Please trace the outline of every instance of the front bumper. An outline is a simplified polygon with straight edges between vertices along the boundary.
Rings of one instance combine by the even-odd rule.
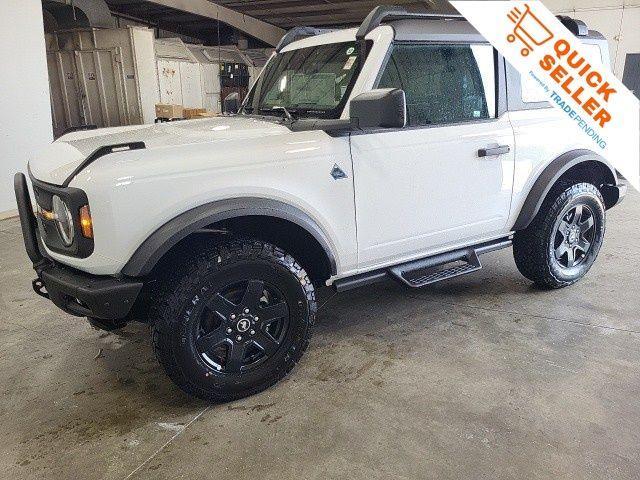
[[[121,320],[126,318],[130,312],[143,286],[142,282],[127,280],[111,277],[102,277],[90,275],[63,267],[52,262],[48,262],[47,266],[41,266],[36,269],[38,277],[33,283],[34,290],[40,295],[50,299],[57,306],[64,311],[74,316],[94,318],[105,320]]]
[[[71,315],[106,320],[122,320],[128,316],[143,287],[143,282],[131,279],[97,276],[84,273],[61,265],[43,256],[39,245],[37,224],[30,199],[25,174],[17,173],[14,179],[14,185],[26,251],[39,277],[33,281],[33,289],[40,295],[51,300],[58,307]]]

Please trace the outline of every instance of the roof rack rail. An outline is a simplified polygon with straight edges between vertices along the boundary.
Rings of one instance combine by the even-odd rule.
[[[445,20],[466,20],[463,16],[459,14],[414,13],[407,11],[404,7],[383,5],[373,9],[361,24],[356,34],[356,40],[361,44],[360,51],[360,64],[363,65],[367,54],[367,48],[365,38],[369,33],[379,26],[385,21],[390,21],[408,19],[422,19]]]
[[[576,36],[589,36],[589,30],[587,26],[583,21],[571,18],[571,17],[559,15],[557,17],[560,22],[572,33]]]
[[[356,35],[357,40],[363,41],[367,34],[382,24],[383,21],[389,21],[414,18],[419,19],[461,20],[465,20],[464,16],[457,14],[416,13],[409,12],[404,7],[396,6],[381,5],[373,9],[365,19],[359,28]],[[576,36],[589,36],[589,30],[587,26],[583,21],[571,18],[570,16],[557,15],[558,20]]]
[[[321,29],[313,27],[305,26],[296,27],[288,31],[282,38],[276,47],[276,52],[279,53],[287,46],[295,41],[334,31],[335,30],[329,29]]]
[[[383,21],[389,21],[407,19],[424,19],[447,20],[465,20],[463,16],[459,14],[414,13],[407,11],[404,7],[396,6],[388,6],[382,5],[373,9],[365,19],[357,31],[356,38],[361,41],[365,38],[367,34],[382,24]]]

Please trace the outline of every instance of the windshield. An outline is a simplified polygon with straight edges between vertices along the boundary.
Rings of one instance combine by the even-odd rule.
[[[243,112],[249,114],[261,114],[282,116],[282,107],[286,108],[294,117],[339,118],[357,77],[359,66],[359,49],[357,42],[350,42],[327,44],[299,49],[279,54],[271,59],[244,104]]]

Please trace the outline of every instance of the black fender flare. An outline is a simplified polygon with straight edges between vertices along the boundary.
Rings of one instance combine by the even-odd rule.
[[[336,258],[329,237],[312,217],[298,208],[276,200],[260,198],[242,198],[222,200],[205,204],[184,212],[166,223],[148,237],[138,248],[122,270],[122,274],[131,277],[143,277],[148,275],[163,256],[174,246],[189,235],[198,231],[209,225],[225,220],[246,216],[267,216],[289,221],[304,229],[318,241],[328,258],[332,275],[337,274],[337,267]]]
[[[512,230],[516,231],[527,228],[539,211],[548,193],[561,176],[573,167],[581,163],[590,162],[595,162],[605,166],[609,174],[605,185],[610,185],[615,186],[617,183],[617,174],[614,167],[603,157],[589,150],[580,149],[567,152],[554,159],[541,173],[530,190]],[[611,203],[617,202],[617,199]]]

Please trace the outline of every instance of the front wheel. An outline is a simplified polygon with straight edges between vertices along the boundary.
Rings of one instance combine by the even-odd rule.
[[[273,245],[254,240],[228,242],[206,248],[173,278],[165,280],[175,285],[163,299],[153,328],[154,346],[157,357],[172,380],[186,393],[212,402],[227,402],[260,392],[283,378],[296,364],[308,346],[316,311],[314,288],[304,270],[292,257]]]
[[[552,189],[532,223],[524,230],[516,232],[514,239],[514,257],[519,271],[527,278],[544,288],[560,288],[573,284],[585,276],[595,261],[604,240],[606,218],[604,202],[599,191],[594,185],[586,183],[572,184],[559,184]]]

